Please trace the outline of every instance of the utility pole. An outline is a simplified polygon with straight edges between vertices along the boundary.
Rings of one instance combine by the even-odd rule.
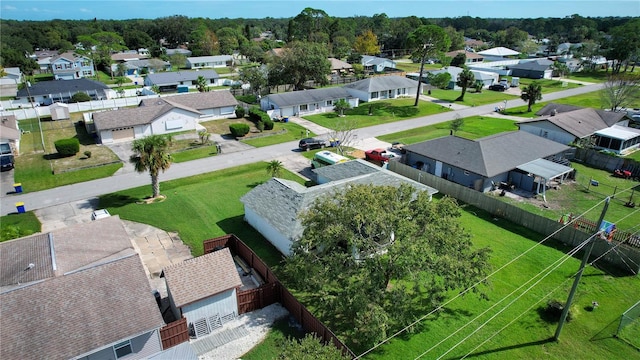
[[[418,106],[420,93],[423,85],[422,83],[424,67],[424,63],[426,59],[427,54],[428,54],[433,46],[434,45],[430,43],[426,43],[424,44],[423,45],[423,50],[421,56],[421,63],[419,75],[418,80],[418,86],[414,106]]]
[[[596,233],[594,234],[593,238],[589,240],[591,242],[584,254],[580,267],[574,281],[573,285],[571,289],[567,300],[562,312],[559,323],[554,336],[554,340],[557,342],[565,322],[569,310],[579,283],[593,248],[595,241],[595,236],[599,233],[606,213],[609,205],[610,199],[608,196],[605,201],[604,207],[600,215],[597,225]]]

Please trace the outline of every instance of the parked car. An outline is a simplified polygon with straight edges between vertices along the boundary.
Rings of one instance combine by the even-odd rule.
[[[13,169],[15,165],[14,156],[9,154],[10,155],[3,155],[0,157],[1,171],[7,171]]]
[[[109,217],[111,216],[107,209],[100,209],[92,212],[91,217],[92,220],[96,220]]]
[[[397,157],[398,155],[392,152],[379,148],[380,149],[376,149],[365,151],[365,158],[366,160],[382,162],[386,162],[393,158]]]
[[[316,149],[323,148],[327,146],[327,142],[326,141],[322,139],[312,138],[305,138],[299,141],[299,149],[306,151],[310,150],[311,149]]]
[[[498,91],[500,91],[501,92],[506,90],[507,88],[508,87],[502,84],[493,84],[488,87],[489,90]]]

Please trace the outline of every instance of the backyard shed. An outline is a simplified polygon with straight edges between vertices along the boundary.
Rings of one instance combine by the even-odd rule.
[[[220,250],[179,263],[171,265],[164,269],[163,273],[167,286],[168,295],[172,310],[176,318],[186,317],[192,336],[198,337],[206,335],[238,315],[237,290],[242,284],[240,277],[229,249],[225,248]]]
[[[50,105],[49,108],[52,120],[56,121],[59,120],[63,120],[70,119],[70,113],[67,104],[57,102]]]

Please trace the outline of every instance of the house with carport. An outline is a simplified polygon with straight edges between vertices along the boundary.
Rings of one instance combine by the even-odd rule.
[[[535,193],[544,193],[551,181],[561,182],[573,171],[566,157],[569,147],[550,140],[544,139],[523,131],[515,131],[501,133],[474,140],[451,135],[410,145],[405,147],[404,163],[425,172],[482,192],[486,192],[504,184]]]
[[[90,132],[95,131],[101,143],[105,144],[126,141],[130,141],[152,135],[161,135],[187,131],[197,131],[200,121],[204,121],[225,118],[235,117],[235,109],[237,101],[228,90],[199,93],[179,94],[172,96],[145,99],[141,101],[138,107],[94,112],[90,114],[85,122]]]
[[[234,319],[238,316],[237,290],[243,285],[229,248],[224,248],[219,250],[175,264],[169,266],[163,269],[162,275],[165,279],[171,308],[175,318],[186,318],[191,334],[196,338],[204,336],[221,327],[225,323]]]
[[[390,186],[398,186],[402,183],[408,183],[419,191],[426,191],[431,197],[437,190],[392,172],[386,169],[360,164],[365,160],[354,160],[317,169],[326,171],[330,168],[335,170],[330,174],[320,175],[323,179],[333,179],[318,186],[306,187],[292,181],[278,178],[274,178],[252,189],[240,199],[244,206],[245,213],[244,218],[246,222],[259,232],[285,256],[290,255],[292,245],[302,237],[304,229],[298,216],[308,208],[318,198],[328,196],[344,190],[350,185],[359,184],[377,186],[383,185]]]
[[[261,109],[268,112],[272,118],[277,118],[293,116],[301,116],[309,114],[333,111],[335,104],[340,100],[346,100],[352,108],[359,106],[359,99],[350,95],[346,88],[336,87],[332,88],[322,88],[318,89],[304,90],[268,95],[261,98],[260,103]]]
[[[106,218],[0,243],[0,311],[3,341],[0,347],[0,359],[79,359],[84,360],[145,359],[162,351],[160,331],[164,324],[161,312],[155,299],[143,265],[119,216]]]
[[[522,121],[517,124],[520,130],[566,145],[574,143],[584,143],[602,150],[607,150],[620,154],[624,154],[637,150],[640,143],[639,134],[640,130],[629,127],[629,119],[626,112],[614,112],[561,104],[549,103],[537,112],[538,118]]]
[[[418,81],[395,75],[381,76],[371,77],[348,84],[343,87],[351,96],[357,98],[361,101],[366,102],[381,100],[392,99],[404,97],[415,97],[416,93],[423,89],[419,85]]]

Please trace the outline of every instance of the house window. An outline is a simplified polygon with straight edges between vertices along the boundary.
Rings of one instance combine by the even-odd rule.
[[[333,104],[333,100],[327,100],[326,102],[326,106],[332,106]]]
[[[82,61],[81,64],[83,67],[88,67],[90,66],[90,62],[88,61]]]
[[[306,104],[302,104],[304,105],[300,105],[300,111],[307,111],[308,109],[308,105]]]
[[[377,92],[372,92],[370,98],[373,99],[377,98],[379,97],[379,93]]]
[[[85,70],[82,72],[83,76],[92,76],[92,71],[88,70]]]
[[[113,346],[115,354],[116,354],[116,358],[120,358],[132,353],[132,349],[130,339],[125,341],[117,344]]]

